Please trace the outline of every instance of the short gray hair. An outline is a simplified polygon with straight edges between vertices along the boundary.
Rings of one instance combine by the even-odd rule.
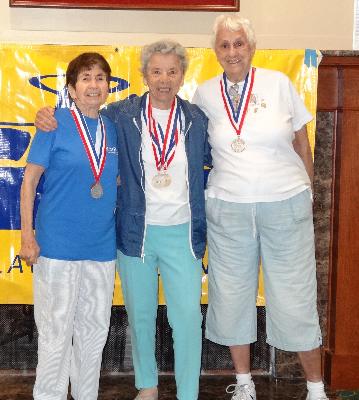
[[[235,14],[221,15],[216,18],[214,22],[213,28],[213,32],[212,43],[214,48],[218,30],[223,27],[233,32],[240,31],[238,30],[243,29],[247,37],[249,43],[252,48],[256,46],[256,38],[254,30],[250,21],[247,19],[240,16],[238,12]]]
[[[150,59],[152,55],[156,53],[165,54],[175,54],[179,59],[181,66],[183,74],[186,72],[188,65],[188,59],[186,49],[182,45],[177,42],[169,40],[161,40],[148,45],[144,46],[141,52],[141,71],[143,75],[145,75],[148,65]]]

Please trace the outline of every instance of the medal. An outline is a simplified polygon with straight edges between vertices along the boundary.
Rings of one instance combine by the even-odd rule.
[[[244,122],[246,116],[254,82],[255,72],[255,68],[251,67],[245,79],[237,110],[233,106],[232,101],[227,89],[227,78],[224,72],[223,75],[223,79],[220,80],[220,87],[223,103],[229,120],[237,136],[231,143],[231,147],[234,152],[239,153],[245,150],[246,146],[245,142],[240,137],[240,136]]]
[[[239,153],[243,151],[246,147],[246,145],[244,141],[238,136],[234,139],[231,144],[231,147],[234,152]]]
[[[155,121],[152,114],[152,108],[149,95],[147,96],[143,112],[143,116],[151,139],[153,152],[156,166],[158,173],[153,177],[151,182],[154,187],[160,189],[170,186],[172,179],[168,172],[168,168],[174,157],[178,140],[178,132],[180,132],[180,108],[176,96],[174,99],[171,106],[165,132],[163,130],[160,124]]]
[[[85,119],[83,115],[74,102],[73,101],[70,111],[74,120],[88,158],[93,175],[95,179],[95,183],[91,186],[90,190],[91,198],[98,199],[103,196],[103,188],[100,182],[100,178],[104,169],[106,158],[106,136],[105,127],[101,115],[98,118],[98,124],[96,134],[99,138],[99,143],[94,144]],[[97,147],[99,151],[95,151]]]
[[[152,178],[152,185],[156,188],[163,188],[168,187],[171,183],[171,176],[165,171],[161,171]]]
[[[91,195],[94,199],[98,199],[102,197],[103,195],[103,189],[101,184],[99,181],[95,183],[91,186],[90,192],[91,190]]]

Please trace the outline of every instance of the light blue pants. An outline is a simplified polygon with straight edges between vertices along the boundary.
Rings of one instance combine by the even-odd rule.
[[[208,230],[209,268],[208,310],[207,315],[206,337],[219,344],[231,346],[251,343],[257,340],[257,323],[256,302],[259,259],[262,261],[266,302],[266,319],[267,343],[279,349],[290,351],[308,351],[321,346],[321,335],[317,310],[317,288],[311,194],[306,190],[286,200],[273,202],[253,203],[235,203],[209,198],[206,205]]]
[[[199,379],[201,364],[201,354],[202,332],[201,328],[202,318],[200,307],[201,285],[201,260],[196,260],[191,252],[189,244],[189,223],[171,226],[159,226],[151,225],[147,226],[144,250],[145,255],[143,259],[136,257],[129,257],[118,251],[119,272],[131,333],[133,362],[135,373],[135,384],[138,389],[154,387],[158,385],[158,376],[155,355],[155,341],[158,300],[158,270],[160,271],[165,294],[169,324],[173,330],[174,351],[175,359],[175,374],[177,389],[177,399],[182,400],[198,400]]]

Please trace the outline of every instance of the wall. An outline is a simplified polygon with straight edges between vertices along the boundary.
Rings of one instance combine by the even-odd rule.
[[[136,11],[130,10],[89,10],[26,8],[9,8],[7,0],[0,0],[0,42],[32,43],[97,44],[110,44],[141,45],[162,37],[174,38],[186,46],[203,47],[210,47],[210,31],[213,20],[218,13],[206,12]],[[258,40],[258,48],[291,48],[342,49],[352,49],[352,40],[354,0],[343,0],[339,2],[334,0],[241,0],[241,14],[251,19],[256,29]]]

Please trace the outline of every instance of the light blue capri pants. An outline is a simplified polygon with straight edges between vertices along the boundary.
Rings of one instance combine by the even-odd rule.
[[[182,400],[197,400],[198,396],[200,368],[201,370],[202,318],[200,306],[202,266],[201,260],[196,260],[192,254],[189,244],[189,223],[170,226],[147,225],[144,249],[144,259],[137,257],[129,257],[118,251],[119,272],[131,333],[133,359],[135,374],[135,384],[138,389],[154,387],[158,385],[157,366],[155,356],[155,341],[158,300],[158,270],[160,271],[166,299],[168,320],[173,332],[175,364],[175,374],[177,389],[177,399]]]
[[[257,322],[256,303],[259,263],[261,258],[263,268],[266,304],[266,318],[267,342],[274,347],[288,351],[305,351],[317,348],[322,343],[317,310],[317,290],[315,252],[311,192],[306,190],[284,201],[253,203],[234,203],[208,197],[206,206],[208,230],[209,266],[209,303],[207,316],[206,337],[217,343],[231,346],[251,343],[257,341]]]

